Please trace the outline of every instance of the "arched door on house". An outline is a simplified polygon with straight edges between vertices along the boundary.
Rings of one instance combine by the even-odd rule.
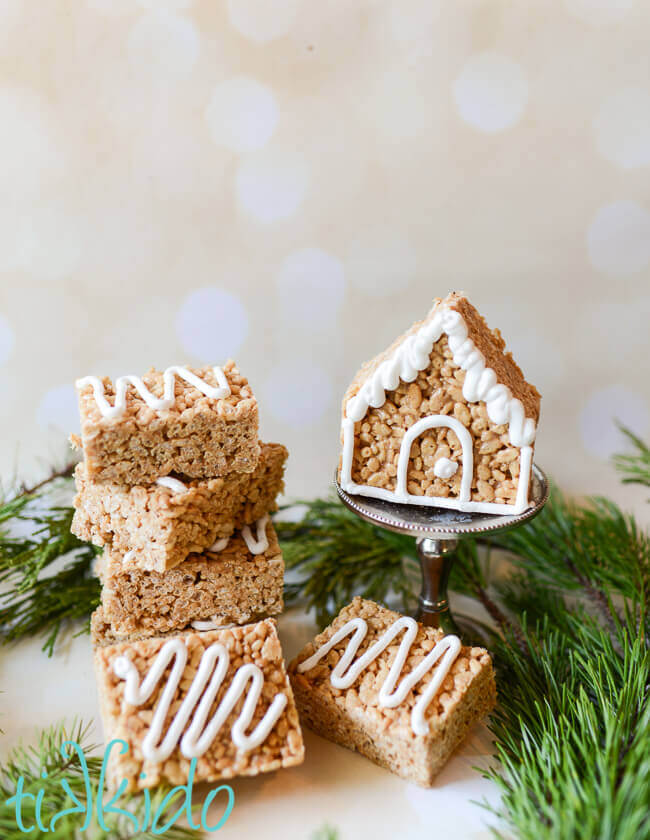
[[[398,461],[396,495],[416,503],[422,503],[422,497],[409,494],[407,487],[407,475],[411,449],[414,442],[420,435],[432,428],[446,427],[453,430],[461,444],[462,452],[462,470],[460,492],[456,501],[469,503],[470,499],[473,470],[473,445],[471,436],[467,428],[457,418],[444,415],[433,415],[421,419],[408,429],[403,438]],[[448,465],[440,464],[440,468]]]

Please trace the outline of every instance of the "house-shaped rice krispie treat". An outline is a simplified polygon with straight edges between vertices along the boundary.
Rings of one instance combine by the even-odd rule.
[[[131,484],[146,484],[173,473],[193,478],[216,477],[232,472],[254,472],[259,456],[257,402],[247,381],[239,372],[234,362],[229,361],[222,367],[207,367],[196,369],[179,366],[167,368],[164,373],[153,369],[143,376],[121,376],[113,384],[108,378],[86,377],[77,381],[81,422],[81,438],[71,437],[74,446],[83,448],[88,479],[92,481]]]
[[[106,549],[98,560],[96,568],[103,586],[101,595],[102,619],[110,628],[110,637],[117,638],[156,636],[186,628],[194,622],[198,629],[228,624],[243,624],[263,617],[281,614],[283,607],[284,562],[275,531],[268,517],[263,517],[255,526],[247,527],[222,541],[215,551],[198,555],[194,554],[178,566],[163,573],[143,570],[125,561],[122,554]]]
[[[462,294],[452,293],[444,300],[436,299],[429,315],[398,339],[390,348],[363,366],[346,392],[343,403],[342,440],[339,481],[344,491],[397,502],[499,514],[523,512],[528,506],[528,493],[536,428],[539,416],[540,396],[535,387],[527,382],[497,330],[490,330],[481,315]]]
[[[398,775],[424,786],[431,786],[436,775],[471,727],[493,709],[496,701],[495,677],[489,653],[481,648],[463,647],[456,636],[445,636],[441,630],[426,627],[368,600],[355,598],[321,634],[301,652],[289,666],[289,673],[302,722],[319,734],[341,745],[358,752]]]
[[[284,466],[288,453],[283,445],[262,443],[259,461],[253,473],[230,473],[225,476],[207,479],[183,479],[165,477],[150,485],[98,484],[88,480],[84,463],[78,465],[75,472],[77,494],[74,500],[75,512],[71,529],[79,538],[101,546],[110,546],[115,552],[128,553],[132,564],[144,569],[162,572],[178,565],[192,553],[200,553],[208,549],[217,541],[230,536],[236,530],[250,525],[277,508],[276,497],[283,489]]]
[[[302,763],[304,752],[302,735],[274,621],[270,619],[242,627],[120,643],[95,649],[94,660],[106,742],[122,738],[129,747],[122,755],[117,746],[111,750],[107,770],[107,785],[114,791],[125,778],[129,790],[151,788],[165,781],[173,785],[187,783],[192,759],[197,758],[194,783],[254,775]]]

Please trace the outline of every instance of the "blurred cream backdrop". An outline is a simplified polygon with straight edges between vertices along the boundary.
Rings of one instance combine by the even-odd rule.
[[[0,5],[0,315],[1,470],[3,478],[36,476],[47,460],[64,454],[63,435],[77,426],[73,381],[78,375],[141,372],[153,364],[217,362],[234,355],[260,397],[263,437],[287,443],[292,453],[287,490],[292,498],[325,492],[337,458],[339,399],[356,368],[428,309],[432,297],[462,288],[506,338],[528,377],[543,393],[537,460],[573,493],[606,492],[642,512],[643,491],[618,486],[607,458],[621,443],[611,418],[616,415],[642,435],[650,435],[650,50],[650,9],[640,0],[547,0],[534,3],[380,0],[140,0],[1,0]]]

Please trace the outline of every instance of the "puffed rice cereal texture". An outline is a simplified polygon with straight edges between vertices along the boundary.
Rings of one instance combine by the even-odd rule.
[[[90,482],[84,462],[78,465],[75,472],[77,494],[74,500],[75,512],[70,530],[81,539],[123,553],[132,552],[133,565],[145,570],[162,572],[180,565],[191,553],[200,553],[210,548],[217,540],[228,537],[237,529],[250,525],[277,508],[276,498],[283,490],[284,466],[288,453],[282,444],[262,443],[260,458],[253,473],[232,473],[217,478],[184,480],[185,490],[180,491],[156,484],[128,485]]]
[[[267,549],[259,554],[252,554],[240,532],[233,534],[225,548],[213,553],[193,554],[181,564],[163,573],[144,570],[124,561],[123,555],[107,548],[98,560],[95,568],[102,582],[101,603],[104,621],[109,625],[111,636],[118,639],[137,637],[156,636],[188,627],[194,621],[207,621],[219,625],[248,623],[263,617],[279,615],[283,608],[284,562],[273,524],[269,521],[266,525]]]
[[[88,478],[92,481],[122,484],[146,484],[173,473],[194,478],[216,477],[232,472],[254,472],[260,453],[258,434],[258,405],[247,380],[230,359],[222,368],[231,390],[230,395],[221,399],[210,398],[178,376],[175,381],[175,403],[169,410],[157,411],[149,407],[133,387],[128,387],[126,393],[126,411],[120,416],[113,418],[102,416],[90,385],[83,386],[78,393],[82,436],[71,435],[72,446],[83,449]],[[163,373],[152,368],[142,379],[149,390],[157,396],[163,396]],[[210,385],[218,386],[213,367],[187,368]],[[103,380],[106,399],[112,404],[115,397],[114,385],[106,376]]]
[[[238,701],[205,753],[198,758],[194,782],[210,782],[242,776],[252,776],[300,764],[304,756],[303,740],[295,703],[283,660],[282,651],[274,619],[268,619],[257,623],[229,629],[179,634],[188,650],[187,663],[163,727],[166,732],[197,672],[202,655],[211,644],[219,643],[227,647],[230,657],[228,670],[208,714],[207,721],[211,719],[229,687],[238,668],[247,662],[257,665],[263,673],[264,683],[248,732],[252,731],[263,717],[276,695],[284,692],[288,702],[270,733],[260,746],[248,752],[235,747],[230,731],[241,711],[247,692]],[[125,701],[125,682],[114,674],[113,664],[118,656],[127,656],[135,666],[142,681],[167,639],[154,638],[94,648],[94,661],[106,742],[115,739],[124,739],[129,749],[121,754],[116,748],[111,751],[107,771],[107,786],[114,791],[124,778],[129,791],[154,787],[165,781],[173,786],[187,782],[191,760],[183,755],[178,744],[167,760],[159,762],[150,761],[142,754],[142,745],[171,669],[167,670],[149,698],[142,705],[134,706]]]
[[[432,415],[444,415],[457,420],[469,431],[473,445],[473,470],[470,501],[514,505],[519,484],[521,463],[521,449],[511,445],[507,425],[495,423],[489,418],[485,401],[468,402],[463,395],[465,372],[453,360],[447,337],[443,334],[432,348],[428,365],[412,383],[400,382],[395,390],[387,391],[384,403],[378,408],[370,407],[362,419],[355,423],[353,456],[351,477],[355,483],[390,490],[396,487],[397,466],[402,440],[407,430],[419,420]],[[384,352],[362,366],[344,396],[343,413],[346,405],[384,360],[389,358],[405,339],[434,317],[439,307],[446,306],[459,312],[467,325],[470,338],[485,357],[486,365],[495,371],[498,382],[507,385],[513,395],[523,403],[526,417],[538,422],[541,397],[535,387],[527,382],[497,329],[491,330],[475,307],[461,294],[453,293],[445,299],[435,299],[433,308],[426,319],[415,324]],[[444,426],[424,431],[412,444],[407,472],[407,492],[412,495],[453,500],[459,496],[463,472],[461,443],[452,428]],[[449,478],[436,474],[436,465],[442,458],[453,462],[455,471]]]
[[[473,726],[494,708],[496,700],[496,683],[490,655],[484,648],[463,646],[439,691],[424,714],[430,730],[426,735],[416,735],[411,726],[411,712],[430,681],[431,670],[411,691],[397,708],[386,708],[379,705],[379,692],[397,653],[401,640],[400,636],[362,671],[355,683],[348,689],[335,689],[329,680],[350,639],[346,637],[309,671],[300,674],[298,665],[313,654],[343,625],[353,618],[360,617],[368,623],[368,632],[357,653],[359,658],[401,615],[369,600],[355,598],[322,633],[309,643],[289,665],[289,673],[302,722],[318,734],[365,756],[375,763],[404,778],[426,787],[432,786],[436,775]],[[444,635],[441,630],[420,626],[410,650],[402,674],[408,673],[420,663]]]

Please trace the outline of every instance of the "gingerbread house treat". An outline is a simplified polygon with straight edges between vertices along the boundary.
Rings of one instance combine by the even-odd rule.
[[[108,378],[86,377],[77,381],[81,421],[81,438],[71,437],[73,445],[83,448],[87,476],[91,481],[127,484],[146,484],[173,473],[193,478],[211,478],[233,472],[251,473],[255,470],[260,452],[258,440],[258,405],[247,380],[242,376],[233,362],[229,361],[222,367],[205,367],[198,370],[175,365],[162,372],[151,369],[145,376],[121,376],[113,384]]]
[[[338,482],[346,492],[399,502],[499,514],[522,513],[528,506],[528,492],[541,396],[533,385],[529,384],[509,352],[498,330],[490,330],[481,315],[462,294],[452,293],[444,300],[436,299],[429,315],[397,340],[390,348],[360,368],[343,400],[342,443]]]
[[[253,527],[247,526],[219,543],[213,552],[192,555],[181,564],[166,572],[146,571],[130,563],[119,553],[107,548],[98,560],[97,569],[102,585],[101,599],[102,619],[107,629],[103,634],[115,639],[154,636],[187,628],[191,625],[197,630],[205,630],[228,624],[244,624],[261,618],[280,614],[283,608],[284,561],[273,526],[266,515]]]
[[[75,473],[77,492],[74,502],[75,510],[71,531],[80,538],[128,555],[131,564],[143,569],[162,572],[179,565],[192,553],[201,553],[239,529],[249,526],[277,508],[276,498],[283,490],[284,465],[288,454],[286,448],[280,444],[262,443],[259,462],[253,473],[229,473],[225,476],[206,479],[180,479],[167,476],[150,485],[127,485],[89,481],[85,464],[78,464]]]
[[[464,647],[456,636],[445,636],[441,630],[429,628],[367,600],[355,598],[322,633],[299,654],[288,668],[302,722],[319,734],[361,754],[398,775],[424,786],[431,786],[436,775],[471,727],[493,709],[496,701],[495,677],[490,657],[485,649]]]
[[[127,746],[114,745],[108,758],[107,785],[113,791],[126,779],[128,791],[153,787],[163,781],[175,785],[187,782],[192,771],[194,783],[254,775],[302,763],[304,752],[302,735],[274,621],[270,619],[244,627],[119,643],[95,649],[94,659],[106,740],[121,739]]]

